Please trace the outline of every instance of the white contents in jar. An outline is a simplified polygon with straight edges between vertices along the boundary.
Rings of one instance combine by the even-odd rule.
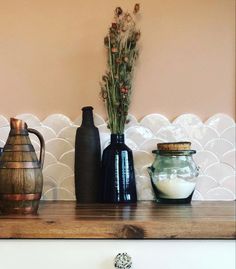
[[[158,180],[155,185],[160,193],[159,195],[161,198],[174,199],[183,199],[189,197],[192,192],[193,192],[196,185],[196,183],[187,181],[181,178],[176,177],[171,179]]]

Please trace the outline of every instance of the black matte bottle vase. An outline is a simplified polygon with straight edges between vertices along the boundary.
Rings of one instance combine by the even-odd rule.
[[[124,134],[111,134],[111,142],[109,146],[104,150],[102,160],[102,176],[103,184],[102,195],[102,199],[104,203],[135,203],[137,200],[136,188],[134,168],[133,161],[133,157],[132,150],[127,147],[124,142]]]
[[[92,107],[83,107],[82,122],[81,126],[77,130],[76,134],[75,149],[75,164],[74,168],[75,172],[75,187],[76,199],[78,203],[96,203],[101,201],[101,192],[100,194],[101,186],[101,157],[100,140],[98,128],[94,126]]]

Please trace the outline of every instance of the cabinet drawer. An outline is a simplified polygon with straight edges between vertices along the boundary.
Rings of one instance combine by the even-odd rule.
[[[13,269],[17,268],[28,269],[50,269],[113,269],[114,257],[121,252],[127,252],[132,258],[132,269],[154,269],[158,268],[169,269],[226,269],[235,269],[235,241],[217,240],[208,241],[206,240],[119,240],[0,240],[0,268],[5,269]]]

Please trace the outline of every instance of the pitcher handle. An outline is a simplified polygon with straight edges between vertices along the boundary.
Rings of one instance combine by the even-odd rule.
[[[42,170],[43,167],[45,154],[45,142],[43,136],[42,137],[41,133],[34,129],[30,128],[27,129],[29,133],[31,133],[35,134],[38,138],[40,142],[40,151],[39,162]]]

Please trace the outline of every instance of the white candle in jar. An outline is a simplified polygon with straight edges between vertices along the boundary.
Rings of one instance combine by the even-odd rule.
[[[194,178],[193,181],[194,182],[187,181],[181,178],[176,177],[174,178],[168,179],[158,180],[155,184],[157,188],[160,193],[159,195],[161,198],[176,199],[183,199],[189,197],[192,192],[194,191],[196,185],[195,180]]]

